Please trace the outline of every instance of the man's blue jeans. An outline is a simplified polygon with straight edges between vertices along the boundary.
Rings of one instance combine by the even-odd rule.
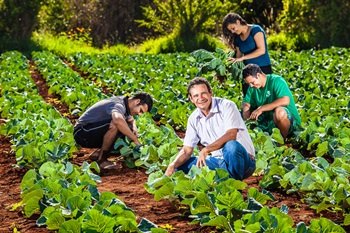
[[[217,168],[221,168],[227,170],[231,177],[238,180],[242,180],[252,175],[255,170],[256,166],[255,164],[255,160],[251,158],[244,147],[238,142],[234,140],[226,142],[223,148],[223,158],[220,158],[209,156],[206,159],[206,163],[209,169],[214,170]],[[176,170],[183,170],[186,175],[194,164],[195,167],[198,158],[193,156]]]

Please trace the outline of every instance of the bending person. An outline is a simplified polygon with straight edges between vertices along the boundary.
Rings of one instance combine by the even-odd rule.
[[[257,64],[265,74],[271,74],[272,72],[270,57],[268,51],[266,37],[264,30],[258,25],[254,24],[249,24],[239,15],[235,13],[229,13],[224,17],[222,25],[223,36],[226,42],[235,52],[236,58],[230,58],[229,60],[233,62],[242,62],[246,65],[251,63],[253,64]],[[248,86],[243,83],[243,95],[245,96]]]
[[[242,114],[244,120],[250,119],[258,121],[258,126],[263,130],[271,133],[273,128],[278,127],[284,138],[292,134],[301,124],[301,120],[295,104],[293,96],[285,80],[280,76],[272,74],[265,75],[258,65],[250,64],[243,68],[243,80],[250,86],[244,99],[242,108],[243,108]]]
[[[137,128],[133,116],[142,114],[151,110],[153,103],[152,97],[148,94],[144,93],[139,93],[130,98],[122,96],[115,96],[98,102],[88,108],[78,120],[74,128],[74,138],[77,144],[83,147],[90,148],[100,148],[90,155],[92,160],[97,160],[102,169],[108,169],[112,167],[113,163],[107,160],[109,154],[112,149],[113,145],[117,138],[126,136],[137,145],[141,145],[138,139]]]

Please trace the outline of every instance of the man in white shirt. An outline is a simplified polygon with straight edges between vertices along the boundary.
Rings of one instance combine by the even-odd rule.
[[[221,168],[227,170],[232,178],[242,180],[252,175],[255,170],[255,150],[247,129],[243,120],[235,104],[230,100],[214,97],[210,85],[206,79],[198,77],[192,80],[189,84],[187,91],[190,101],[198,108],[189,116],[183,147],[173,162],[168,165],[165,175],[169,176],[177,170],[181,170],[187,173],[193,165],[200,167],[207,166],[211,169]],[[205,147],[200,151],[198,157],[192,156],[194,148],[199,142]]]

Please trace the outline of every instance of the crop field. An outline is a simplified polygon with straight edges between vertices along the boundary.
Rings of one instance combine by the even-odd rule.
[[[186,94],[187,84],[195,76],[203,76],[210,81],[215,96],[227,98],[242,106],[240,71],[242,64],[231,65],[226,61],[229,54],[219,49],[215,52],[200,50],[190,54],[186,53],[155,55],[137,54],[129,55],[101,54],[95,55],[78,53],[61,56],[52,51],[35,51],[28,57],[17,51],[6,52],[0,55],[0,205],[0,232],[180,232],[313,232],[350,232],[350,49],[332,48],[323,50],[311,50],[300,52],[285,52],[271,51],[273,71],[286,79],[293,93],[302,121],[302,129],[285,143],[278,129],[274,129],[271,135],[263,132],[252,122],[247,123],[256,151],[257,168],[253,176],[243,181],[234,180],[224,171],[193,168],[188,175],[178,172],[170,177],[163,176],[165,169],[181,147],[188,117],[195,107],[188,101]],[[101,176],[98,164],[87,157],[93,150],[76,147],[73,137],[73,125],[80,115],[95,102],[112,95],[129,95],[139,91],[149,92],[156,101],[152,111],[137,119],[142,147],[138,150],[126,141],[117,139],[111,159],[118,165],[117,171]]]

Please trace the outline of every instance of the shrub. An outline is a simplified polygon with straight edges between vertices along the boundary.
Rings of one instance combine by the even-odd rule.
[[[216,47],[222,48],[226,47],[219,40],[209,35],[201,33],[194,37],[183,37],[176,33],[172,33],[172,34],[155,39],[148,40],[139,46],[138,50],[141,52],[156,54],[161,53],[185,52],[191,52],[198,49],[204,49],[210,51],[215,51]]]
[[[270,35],[269,36],[267,39],[267,43],[269,48],[269,50],[285,50],[283,51],[290,50],[294,50],[296,47],[295,42],[290,38],[288,38],[286,34],[282,32],[281,33]]]
[[[348,32],[350,28],[350,19],[348,15],[350,8],[349,1],[337,0],[330,1],[324,0],[314,1],[316,0],[282,0],[283,5],[283,9],[278,19],[282,31],[289,37],[295,40],[295,45],[298,50],[316,47],[321,48],[325,48],[333,45],[337,46],[348,47],[350,44],[350,37]]]
[[[16,50],[21,51],[27,56],[34,50],[40,50],[40,46],[36,44],[33,40],[29,39],[15,39],[5,35],[0,35],[0,54],[6,51]]]
[[[59,36],[54,36],[50,34],[46,33],[47,34],[41,33],[42,34],[34,33],[33,40],[39,45],[45,49],[53,52],[61,56],[67,56],[73,53],[80,52],[91,54],[102,53],[106,52],[120,55],[125,54],[132,53],[133,50],[125,45],[120,45],[122,44],[110,46],[106,45],[103,49],[100,49],[93,47],[84,41],[82,40],[76,40],[69,38],[63,34]]]

